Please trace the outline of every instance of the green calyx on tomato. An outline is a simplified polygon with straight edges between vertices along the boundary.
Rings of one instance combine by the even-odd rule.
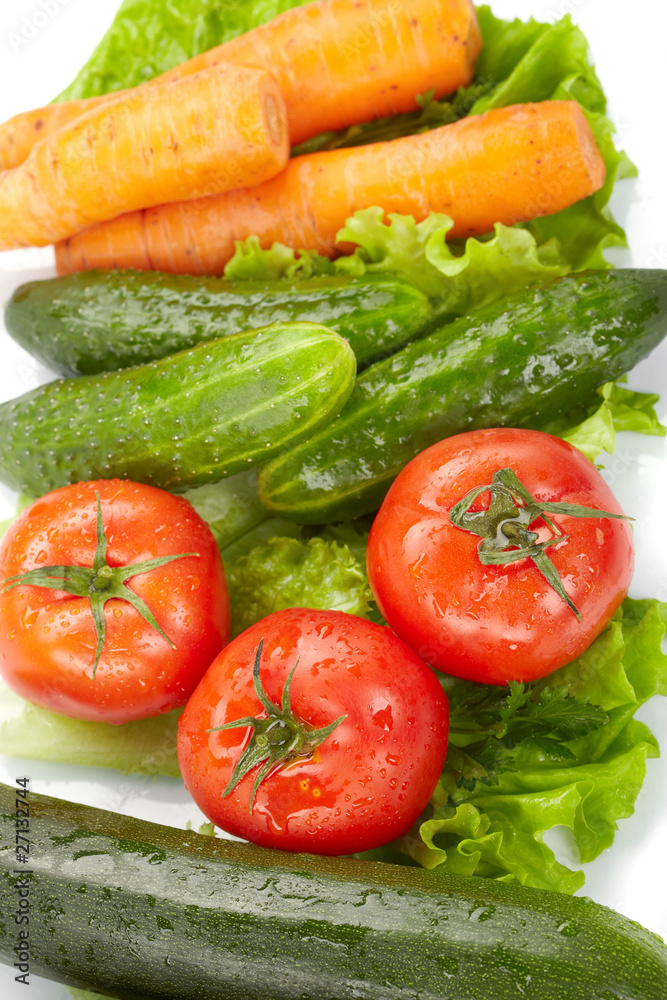
[[[536,501],[510,467],[494,472],[491,483],[473,489],[449,510],[450,522],[458,528],[479,535],[481,539],[478,549],[479,560],[484,565],[506,565],[528,557],[581,622],[582,615],[567,593],[555,567],[545,550],[549,547],[566,541],[567,537],[546,513],[582,518],[609,518],[633,520],[625,515],[613,513],[575,504]],[[539,543],[539,534],[528,529],[538,518],[542,519],[555,536]],[[488,509],[472,512],[471,507],[479,496],[487,491],[492,495]]]
[[[267,718],[246,717],[206,731],[213,732],[242,727],[251,727],[253,731],[249,744],[237,762],[227,786],[221,794],[222,799],[227,797],[247,774],[260,763],[264,762],[254,781],[250,797],[249,811],[252,815],[257,791],[261,783],[272,771],[297,759],[311,757],[316,750],[347,717],[341,716],[326,727],[314,730],[295,717],[291,709],[290,694],[291,682],[299,660],[297,659],[284,684],[280,709],[269,699],[263,687],[260,675],[260,663],[264,640],[260,640],[256,652],[253,670],[253,689],[267,713]]]
[[[200,556],[195,552],[175,554],[118,567],[111,567],[106,560],[108,543],[102,517],[100,494],[96,491],[97,508],[96,547],[92,568],[73,565],[55,565],[40,567],[6,579],[0,589],[0,594],[21,586],[38,586],[89,599],[97,637],[97,644],[91,677],[94,678],[105,641],[105,622],[104,605],[113,598],[129,602],[174,650],[174,644],[165,633],[144,601],[126,585],[129,578],[149,572],[177,559]]]

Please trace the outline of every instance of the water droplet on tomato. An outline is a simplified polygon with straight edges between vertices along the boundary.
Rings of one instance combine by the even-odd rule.
[[[393,719],[391,705],[387,704],[382,708],[377,710],[372,717],[374,725],[388,731],[393,730]]]

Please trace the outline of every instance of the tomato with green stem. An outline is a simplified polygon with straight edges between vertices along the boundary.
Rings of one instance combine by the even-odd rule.
[[[601,632],[627,593],[633,570],[634,555],[631,529],[613,494],[594,465],[581,452],[563,440],[541,432],[502,427],[470,432],[448,438],[425,450],[404,468],[392,485],[373,524],[367,550],[369,580],[378,605],[390,626],[430,664],[452,675],[487,684],[504,685],[511,681],[531,681],[547,675],[582,653]]]
[[[187,500],[150,486],[115,479],[69,485],[49,493],[31,505],[11,526],[0,546],[0,673],[11,688],[35,705],[77,718],[122,723],[159,714],[184,704],[205,670],[229,638],[229,602],[221,558],[212,533]]]
[[[217,657],[188,702],[179,723],[178,758],[185,784],[202,811],[220,828],[264,846],[322,854],[348,854],[380,846],[407,832],[425,807],[437,783],[447,754],[448,702],[434,673],[390,629],[342,612],[295,608],[273,613],[238,636]]]

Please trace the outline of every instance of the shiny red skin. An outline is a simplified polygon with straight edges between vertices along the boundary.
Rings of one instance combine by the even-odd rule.
[[[190,699],[179,722],[178,758],[185,784],[201,810],[220,828],[263,846],[330,855],[353,853],[380,846],[407,832],[420,815],[436,785],[446,757],[449,705],[435,674],[388,629],[343,612],[296,609],[275,612],[234,639],[216,659]],[[261,765],[250,772],[227,798],[220,797],[251,734],[247,727],[208,734],[209,729],[246,716],[267,717],[251,684],[256,648],[263,638],[260,676],[269,698],[279,706],[287,675],[299,656],[291,687],[292,713],[315,729],[324,727],[343,715],[347,717],[310,758],[283,766],[259,785],[252,815],[249,811],[251,787]]]
[[[545,433],[519,429],[487,429],[453,436],[427,449],[406,466],[392,485],[372,526],[367,553],[369,581],[377,602],[387,622],[427,663],[451,675],[486,684],[503,685],[511,680],[530,681],[547,675],[581,654],[602,631],[627,592],[635,559],[630,523],[614,519],[581,519],[559,515],[550,515],[569,538],[547,550],[567,590],[583,617],[581,624],[528,558],[505,566],[482,566],[477,555],[480,538],[451,524],[447,511],[473,488],[490,482],[494,472],[509,466],[536,499],[579,504],[621,514],[621,508],[594,465],[572,445]],[[553,535],[539,520],[533,527],[543,540]],[[488,508],[489,494],[481,496],[472,509]]]
[[[153,487],[120,480],[105,480],[68,485],[46,495],[29,507],[11,527],[0,545],[0,580],[40,566],[68,564],[92,567],[96,544],[96,490],[100,493],[103,521],[108,541],[107,561],[114,567],[176,553],[199,552],[199,557],[183,558],[128,580],[129,587],[141,596],[176,649],[172,649],[129,603],[114,599],[105,604],[106,638],[95,676],[91,677],[97,641],[89,600],[34,586],[21,586],[0,595],[0,673],[13,690],[36,705],[72,717],[118,724],[159,714],[183,705],[206,669],[229,638],[229,599],[220,554],[209,527],[186,500]]]

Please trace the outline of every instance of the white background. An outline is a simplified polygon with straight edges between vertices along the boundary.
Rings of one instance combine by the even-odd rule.
[[[667,91],[664,78],[667,8],[663,0],[534,0],[492,0],[493,11],[501,16],[553,20],[569,12],[588,35],[599,74],[610,98],[610,112],[618,127],[621,142],[641,169],[640,180],[622,183],[611,204],[618,219],[627,228],[631,250],[614,252],[613,259],[620,266],[667,267],[667,131],[664,126]],[[2,0],[0,7],[0,122],[20,111],[46,103],[68,84],[112,19],[118,0]],[[648,762],[648,775],[634,817],[621,823],[614,847],[587,868],[586,893],[667,937],[667,760]],[[637,569],[631,593],[635,597],[658,596],[667,601],[667,544],[659,515],[667,508],[667,440],[621,434],[615,455],[607,460],[606,476],[626,511],[636,516]],[[0,758],[0,779],[12,783],[18,775],[29,775],[33,789],[180,826],[203,819],[177,781],[128,778],[116,772]],[[10,341],[0,320],[0,400],[16,396],[49,379],[50,375]],[[53,275],[51,250],[0,254],[0,305],[20,282]],[[660,417],[667,423],[667,342],[629,376],[631,388],[663,392]],[[63,987],[32,977],[30,992],[14,983],[12,970],[0,965],[0,994],[7,999],[62,1000],[70,996]],[[656,698],[640,712],[667,750],[667,702]],[[0,485],[0,520],[13,514],[15,497]],[[560,857],[577,865],[564,839]]]

